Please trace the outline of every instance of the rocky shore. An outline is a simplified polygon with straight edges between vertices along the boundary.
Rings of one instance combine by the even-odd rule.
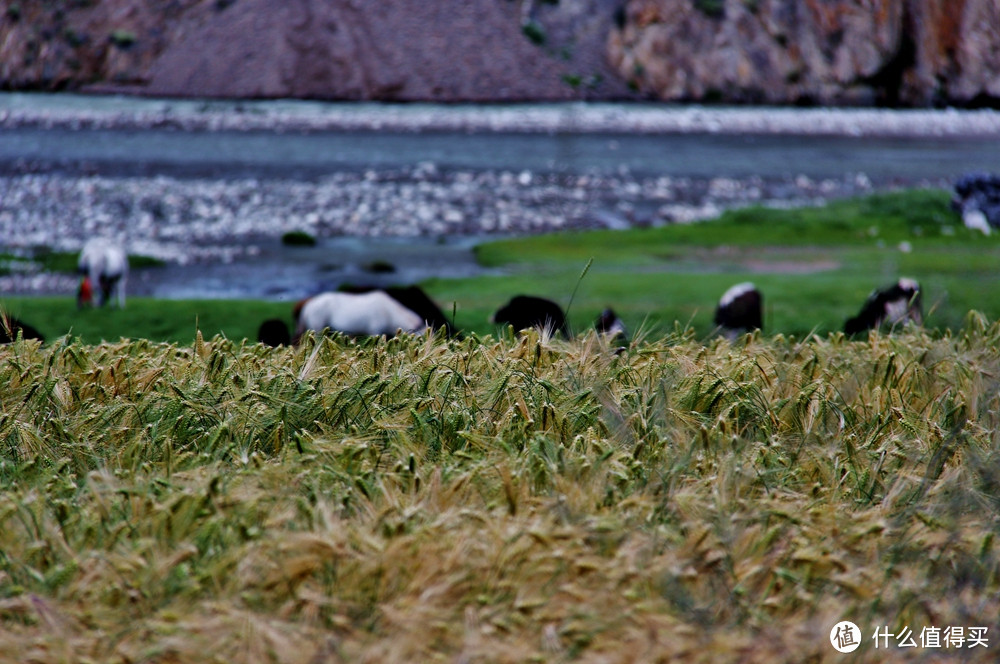
[[[713,218],[726,208],[750,205],[808,205],[839,197],[869,193],[898,183],[872,182],[863,172],[819,179],[795,174],[785,177],[709,177],[643,176],[623,171],[612,174],[443,169],[430,162],[387,169],[344,170],[316,178],[202,178],[123,176],[10,167],[0,176],[0,244],[5,252],[27,257],[42,247],[60,251],[77,251],[92,234],[119,239],[132,254],[148,255],[173,264],[245,261],[288,231],[304,231],[320,238],[343,236],[376,237],[499,236],[561,230],[657,226]],[[98,100],[86,111],[56,103],[37,103],[30,109],[8,96],[0,108],[0,127],[100,127],[132,130],[160,126],[169,116],[181,128],[284,131],[338,127],[405,127],[413,131],[476,126],[477,130],[635,132],[671,125],[686,132],[736,131],[735,126],[761,131],[870,132],[876,136],[902,129],[934,136],[957,132],[1000,137],[997,112],[909,112],[905,114],[855,111],[803,114],[780,110],[738,111],[607,106],[503,108],[434,110],[430,107],[369,107],[299,104],[249,104],[236,111],[224,106],[198,109],[196,105],[147,101],[125,104],[112,99]],[[6,264],[7,275],[0,277],[0,293],[64,293],[72,290],[72,278],[38,272],[29,259]],[[904,183],[908,185],[951,186],[945,179]]]
[[[835,179],[692,178],[538,174],[527,171],[441,172],[429,164],[409,169],[336,174],[314,181],[235,179],[220,180],[130,177],[79,176],[51,173],[0,176],[0,244],[4,250],[27,257],[42,247],[59,251],[77,251],[92,234],[121,240],[131,253],[154,257],[173,264],[247,261],[287,231],[304,231],[319,238],[347,235],[365,237],[432,237],[448,235],[500,236],[562,230],[637,227],[689,222],[715,217],[725,208],[754,204],[797,205],[818,203],[830,198],[871,192],[875,186],[863,175]],[[11,273],[0,277],[0,293],[72,293],[73,278],[38,272],[30,260],[7,265]]]
[[[251,251],[255,242],[274,241],[288,231],[304,231],[318,238],[346,235],[366,237],[386,236],[507,235],[562,230],[640,227],[689,222],[716,216],[725,208],[753,204],[811,204],[834,197],[871,192],[874,186],[863,174],[836,179],[693,178],[547,174],[504,171],[439,171],[434,165],[428,164],[392,171],[341,172],[313,181],[238,179],[213,180],[169,178],[83,176],[49,173],[0,176],[0,244],[10,249],[26,251],[38,247],[74,252],[92,235],[115,237],[128,244],[130,252],[179,263],[234,259]]]
[[[476,105],[329,103],[292,100],[268,101],[192,101],[93,96],[9,93],[0,95],[0,128],[131,129],[173,129],[185,131],[271,131],[294,132],[331,131],[458,132],[493,132],[680,133],[892,137],[1000,137],[1000,110],[954,110],[852,108],[722,107],[694,105],[591,103]]]

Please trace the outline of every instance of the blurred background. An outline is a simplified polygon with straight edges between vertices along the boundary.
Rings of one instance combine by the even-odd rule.
[[[1000,172],[1000,6],[993,0],[913,0],[797,2],[793,0],[444,0],[432,3],[229,0],[35,0],[1,1],[0,15],[0,293],[8,310],[33,319],[50,337],[72,331],[91,341],[123,335],[185,341],[195,329],[249,339],[263,317],[291,318],[291,306],[302,298],[348,285],[422,285],[461,328],[489,332],[488,314],[519,291],[547,297],[567,308],[574,328],[582,331],[604,306],[615,306],[631,328],[672,329],[676,322],[709,335],[715,301],[730,284],[749,279],[764,287],[766,331],[797,333],[835,331],[872,289],[907,273],[925,283],[930,325],[956,326],[971,307],[1000,316],[1000,305],[968,285],[991,279],[996,250],[991,236],[967,230],[950,201],[955,180],[968,172]],[[121,312],[77,311],[75,255],[92,236],[123,244],[132,258],[128,308]],[[844,232],[788,241],[801,219],[771,214],[886,193],[902,196],[842,212]],[[738,220],[762,231],[738,242],[725,214],[753,210]],[[679,227],[721,217],[724,223],[685,240]],[[550,233],[562,239],[534,245],[491,245]],[[574,240],[581,231],[612,233]]]

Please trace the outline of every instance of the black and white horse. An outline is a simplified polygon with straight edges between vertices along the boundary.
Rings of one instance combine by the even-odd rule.
[[[122,247],[104,239],[96,238],[87,242],[81,251],[78,261],[78,272],[84,275],[78,291],[78,307],[92,304],[95,288],[97,295],[96,306],[102,306],[115,296],[119,307],[124,308],[126,299],[125,292],[129,266],[127,254]]]
[[[564,313],[560,306],[553,301],[533,296],[519,295],[514,297],[491,316],[490,323],[512,326],[515,331],[527,329],[534,327],[552,334],[558,331],[567,339],[571,337]]]
[[[383,291],[376,290],[363,293],[328,292],[317,295],[297,304],[295,309],[296,327],[295,341],[308,330],[319,332],[327,329],[353,336],[391,336],[399,332],[420,332],[427,327],[420,315],[407,308]]]
[[[15,317],[0,312],[0,344],[5,344],[12,343],[19,335],[25,340],[33,339],[44,342],[44,337],[37,329]]]
[[[850,318],[845,322],[844,331],[846,335],[852,335],[872,329],[878,328],[884,324],[893,325],[901,324],[909,321],[918,325],[922,324],[922,306],[920,285],[914,279],[902,278],[888,287],[874,290],[868,297],[858,315]]]
[[[762,328],[763,308],[762,295],[752,282],[744,282],[735,285],[728,289],[719,300],[714,317],[714,321],[722,335],[731,340],[751,331]]]

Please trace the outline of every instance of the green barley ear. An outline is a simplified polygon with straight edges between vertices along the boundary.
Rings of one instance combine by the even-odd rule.
[[[861,616],[873,625],[891,625],[911,613],[922,588],[933,587],[936,625],[966,625],[969,605],[996,615],[1000,578],[996,543],[1000,452],[1000,326],[975,319],[963,333],[940,335],[918,329],[851,342],[835,337],[753,338],[743,347],[702,343],[689,331],[641,334],[626,353],[611,357],[594,344],[540,347],[535,334],[512,340],[401,338],[389,343],[308,337],[300,346],[277,351],[217,338],[178,345],[125,341],[88,346],[70,339],[49,347],[0,345],[0,652],[30,653],[41,661],[63,659],[68,647],[100,658],[110,640],[119,659],[140,660],[168,652],[172,661],[287,661],[421,661],[430,652],[460,653],[462,659],[526,661],[589,659],[641,645],[681,660],[692,651],[731,661],[830,657],[827,636],[804,645],[801,625]]]
[[[591,257],[584,267],[575,284],[565,311],[565,315],[567,320],[567,326],[568,324],[569,314],[576,296],[579,287],[594,261],[594,257]]]

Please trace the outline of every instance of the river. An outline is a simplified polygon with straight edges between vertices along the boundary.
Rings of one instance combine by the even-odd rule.
[[[0,171],[24,170],[98,173],[112,175],[166,175],[189,177],[313,178],[338,170],[396,169],[426,163],[449,169],[615,174],[625,171],[638,176],[743,177],[782,177],[804,175],[814,178],[838,177],[846,173],[864,173],[875,182],[950,179],[968,171],[1000,171],[1000,140],[977,137],[873,137],[716,134],[505,133],[341,131],[322,132],[204,131],[189,132],[170,129],[54,129],[20,128],[0,131]]]
[[[363,234],[378,235],[379,208],[412,205],[405,216],[466,218],[458,239],[438,225],[403,240],[381,237],[360,238],[338,218],[319,228],[320,244],[313,250],[291,250],[261,241],[261,227],[229,236],[253,248],[193,272],[177,263],[158,275],[136,275],[137,292],[164,297],[259,297],[289,299],[351,280],[410,282],[434,276],[463,276],[478,272],[471,251],[479,233],[467,221],[492,215],[491,194],[513,206],[515,220],[536,216],[543,219],[567,218],[571,225],[656,223],[669,198],[689,204],[695,217],[701,209],[855,193],[855,181],[870,189],[917,185],[947,186],[957,176],[972,171],[1000,172],[1000,116],[994,112],[748,109],[622,105],[433,106],[429,105],[326,104],[317,102],[209,102],[58,95],[0,94],[0,176],[15,179],[25,175],[54,178],[40,190],[55,193],[67,188],[66,180],[93,178],[128,179],[130,188],[114,190],[109,214],[91,182],[83,199],[69,190],[63,203],[28,197],[5,209],[0,199],[0,220],[10,229],[0,242],[17,248],[20,214],[32,223],[52,217],[53,241],[77,242],[59,218],[68,207],[83,225],[101,227],[113,213],[126,215],[104,231],[129,238],[129,244],[149,246],[161,228],[144,237],[139,231],[144,200],[170,183],[163,200],[184,199],[186,191],[210,183],[220,194],[194,194],[179,217],[203,216],[202,225],[218,225],[227,213],[238,222],[247,209],[212,211],[200,199],[231,200],[249,195],[226,182],[258,182],[265,191],[271,182],[325,183],[346,173],[366,174],[364,182],[337,184],[342,194],[335,205],[371,211]],[[300,228],[310,218],[300,200],[268,211],[278,224]],[[765,190],[756,197],[713,198],[713,186],[721,179],[725,189]],[[387,276],[364,271],[363,266],[379,260],[393,264],[397,271]],[[400,188],[386,173],[397,173],[417,202],[392,200]],[[354,201],[354,189],[376,182],[370,200]],[[605,178],[605,190],[596,195],[581,177]],[[22,210],[23,200],[33,200],[39,210]],[[551,176],[567,176],[568,186]],[[489,232],[501,230],[502,217]],[[803,180],[813,191],[803,194]]]

